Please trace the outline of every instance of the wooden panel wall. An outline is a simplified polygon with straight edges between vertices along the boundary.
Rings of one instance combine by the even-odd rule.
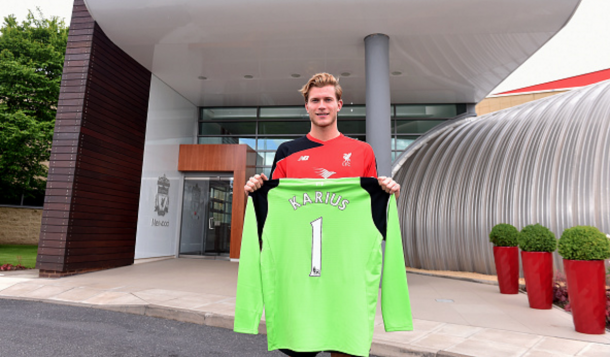
[[[231,221],[230,258],[238,259],[240,251],[245,209],[246,197],[243,190],[247,178],[254,175],[256,162],[256,152],[246,145],[180,145],[178,170],[185,172],[233,172],[234,177],[232,210]]]
[[[82,0],[75,0],[73,9],[57,113],[40,237],[37,264],[41,276],[54,277],[132,264],[134,256],[141,175],[151,73],[140,65],[110,41],[89,14]]]

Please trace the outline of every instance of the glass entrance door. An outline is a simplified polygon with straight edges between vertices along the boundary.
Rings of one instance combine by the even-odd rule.
[[[180,248],[179,252],[180,256],[229,259],[230,245],[232,204],[233,176],[208,176],[210,177],[185,178],[183,196]]]

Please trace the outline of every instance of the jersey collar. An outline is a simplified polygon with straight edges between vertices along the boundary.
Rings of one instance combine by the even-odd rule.
[[[308,140],[318,143],[323,144],[328,144],[336,141],[340,139],[344,136],[342,133],[336,137],[332,139],[325,141],[317,139],[310,135],[310,133],[307,133],[306,136]]]

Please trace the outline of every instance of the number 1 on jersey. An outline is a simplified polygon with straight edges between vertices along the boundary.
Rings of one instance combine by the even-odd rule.
[[[311,270],[309,276],[312,277],[321,277],[321,250],[322,228],[322,217],[319,218],[311,222],[310,223],[312,227],[312,255]]]

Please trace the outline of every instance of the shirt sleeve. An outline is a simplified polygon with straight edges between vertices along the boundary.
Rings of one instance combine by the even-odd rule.
[[[284,142],[278,148],[275,154],[269,179],[275,179],[286,178],[285,162],[282,162],[282,160],[286,159],[288,155],[288,150]]]
[[[277,179],[286,178],[286,174],[284,170],[284,168],[281,162],[280,161],[279,165],[275,166],[272,171],[270,179]]]
[[[239,262],[234,327],[235,332],[251,334],[257,334],[263,310],[263,296],[260,259],[261,253],[258,232],[257,219],[252,198],[248,197],[242,237],[242,242]]]
[[[395,195],[391,195],[388,204],[387,212],[388,216],[386,236],[385,256],[383,269],[381,301],[381,306],[384,323],[385,331],[389,332],[394,331],[406,331],[413,330],[413,325],[410,301],[405,267],[404,254],[400,229],[396,205]]]
[[[373,151],[371,147],[369,146],[368,154],[367,157],[367,161],[365,164],[365,172],[363,176],[364,177],[373,177],[377,178],[378,177],[377,172],[377,165],[375,156]]]

